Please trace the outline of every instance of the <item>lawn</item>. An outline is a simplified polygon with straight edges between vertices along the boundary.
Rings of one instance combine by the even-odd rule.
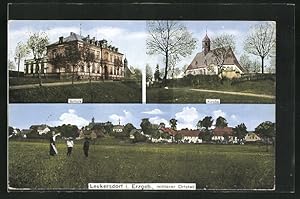
[[[35,84],[39,84],[39,78],[35,77],[18,77],[20,78],[14,77],[9,77],[9,85],[11,86],[18,85]],[[42,81],[42,83],[46,83],[63,82],[70,82],[73,80],[71,79],[66,79],[50,78],[43,78]]]
[[[222,103],[275,103],[275,99],[259,97],[250,96],[246,96],[226,94],[217,93],[201,92],[190,90],[189,89],[191,88],[186,88],[182,87],[180,88],[171,88],[167,89],[161,88],[148,88],[147,91],[147,102],[150,103],[205,103],[207,98],[208,99],[220,99],[221,104]]]
[[[92,82],[91,86],[89,83],[83,84],[72,85],[54,86],[48,87],[44,86],[36,88],[21,89],[9,91],[9,98],[10,102],[15,103],[38,102],[57,102],[64,103],[68,102],[68,98],[82,98],[83,102],[114,103],[136,103],[141,102],[141,85],[135,82]]]
[[[276,92],[276,88],[275,81],[267,79],[265,80],[245,81],[241,82],[236,82],[229,80],[225,80],[222,82],[207,77],[206,76],[207,80],[196,79],[192,81],[194,83],[182,81],[184,79],[180,79],[168,80],[171,82],[168,83],[169,91],[163,88],[159,88],[158,86],[147,88],[147,102],[152,103],[205,103],[205,100],[211,98],[216,99],[220,99],[221,103],[275,103],[275,99],[259,97],[235,95],[215,93],[192,91],[189,89],[201,89],[222,91],[237,92],[256,94],[268,95],[275,96]]]
[[[170,182],[185,183],[196,183],[198,189],[272,189],[274,184],[275,160],[273,149],[266,153],[265,147],[253,145],[225,145],[183,144],[133,144],[126,142],[107,142],[100,139],[96,144],[92,144],[90,148],[90,156],[86,159],[83,154],[81,141],[75,141],[73,153],[70,158],[66,156],[66,147],[64,143],[60,142],[57,143],[59,154],[54,157],[48,156],[49,144],[44,142],[35,142],[13,141],[9,141],[9,187],[18,188],[45,189],[60,188],[71,189],[69,188],[86,189],[89,182],[121,182],[125,183],[136,182],[157,182],[166,183]]]

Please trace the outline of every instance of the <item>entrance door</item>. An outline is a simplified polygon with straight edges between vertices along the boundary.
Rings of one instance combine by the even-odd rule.
[[[104,69],[104,75],[105,75],[104,79],[108,79],[108,68],[105,64]]]

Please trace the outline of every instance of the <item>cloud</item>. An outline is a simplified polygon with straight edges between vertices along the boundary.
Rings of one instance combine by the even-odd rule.
[[[122,115],[113,114],[108,117],[112,120],[113,125],[114,124],[119,124],[120,121],[121,124],[125,124],[131,121],[132,117],[132,116],[131,112],[124,110],[123,111],[124,114]]]
[[[191,107],[184,107],[181,112],[178,112],[175,114],[175,118],[178,122],[177,123],[177,129],[188,128],[192,129],[195,128],[198,119],[199,120],[200,115],[196,109],[197,108]]]
[[[73,109],[69,109],[68,112],[61,114],[58,121],[54,121],[50,122],[49,121],[50,125],[55,126],[66,124],[69,124],[78,126],[80,129],[83,126],[87,126],[85,125],[89,124],[89,121],[85,119],[84,118],[77,115],[75,110]]]
[[[156,115],[163,114],[163,112],[159,109],[155,108],[157,109],[150,110],[152,111],[147,111],[141,113],[150,114]]]
[[[158,124],[163,123],[167,126],[165,127],[169,127],[169,121],[165,120],[167,119],[161,118],[158,116],[155,117],[149,118],[149,121],[154,124]]]
[[[226,113],[221,110],[216,110],[212,112],[213,118],[214,119],[216,119],[220,116],[224,118],[226,118]]]

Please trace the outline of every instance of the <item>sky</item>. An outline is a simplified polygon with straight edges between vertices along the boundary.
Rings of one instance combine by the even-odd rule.
[[[177,119],[177,129],[187,128],[191,129],[195,129],[198,121],[203,119],[206,116],[212,116],[215,122],[217,117],[221,116],[227,119],[228,126],[234,127],[241,123],[245,123],[248,131],[254,130],[261,122],[268,121],[275,122],[275,104],[54,104],[9,104],[8,111],[9,126],[21,129],[28,129],[31,125],[46,124],[50,126],[56,126],[64,124],[72,124],[81,127],[87,125],[94,116],[96,122],[103,122],[110,121],[115,125],[119,123],[119,119],[122,126],[128,123],[132,123],[136,128],[140,128],[141,118],[149,118],[150,122],[154,124],[158,124],[163,121],[169,127],[169,120],[173,118]]]
[[[146,55],[146,40],[147,36],[146,25],[146,21],[138,20],[133,21],[119,20],[10,20],[8,23],[8,59],[14,62],[14,54],[17,43],[21,42],[25,43],[29,37],[30,33],[37,32],[45,32],[47,33],[51,43],[57,42],[60,36],[68,37],[72,31],[80,35],[80,29],[82,36],[96,37],[97,40],[105,39],[112,45],[118,47],[120,52],[124,54],[128,60],[129,66],[137,67],[143,70],[147,63],[154,69],[157,64],[163,67],[163,58],[157,55]],[[201,42],[207,31],[207,35],[212,39],[214,37],[223,33],[232,34],[236,40],[236,57],[239,58],[244,53],[243,46],[244,41],[251,27],[256,24],[262,22],[256,21],[181,21],[198,41],[197,43],[197,47],[190,56],[188,56],[176,65],[181,68],[186,64],[190,64],[197,53],[202,51],[202,44]],[[20,70],[23,71],[23,60],[21,63]],[[258,57],[251,57],[259,59]]]

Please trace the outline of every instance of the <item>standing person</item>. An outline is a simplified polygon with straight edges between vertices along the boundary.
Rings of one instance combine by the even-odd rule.
[[[50,139],[50,150],[49,152],[51,156],[53,156],[57,154],[58,154],[58,152],[56,148],[55,141],[56,141],[56,137],[60,135],[60,133],[56,134],[55,134],[54,130],[52,133],[52,137]]]
[[[67,139],[67,156],[70,156],[71,155],[74,144],[73,139],[72,137],[71,137]]]
[[[86,136],[83,146],[83,149],[85,157],[88,157],[89,145],[90,145],[89,140]]]

